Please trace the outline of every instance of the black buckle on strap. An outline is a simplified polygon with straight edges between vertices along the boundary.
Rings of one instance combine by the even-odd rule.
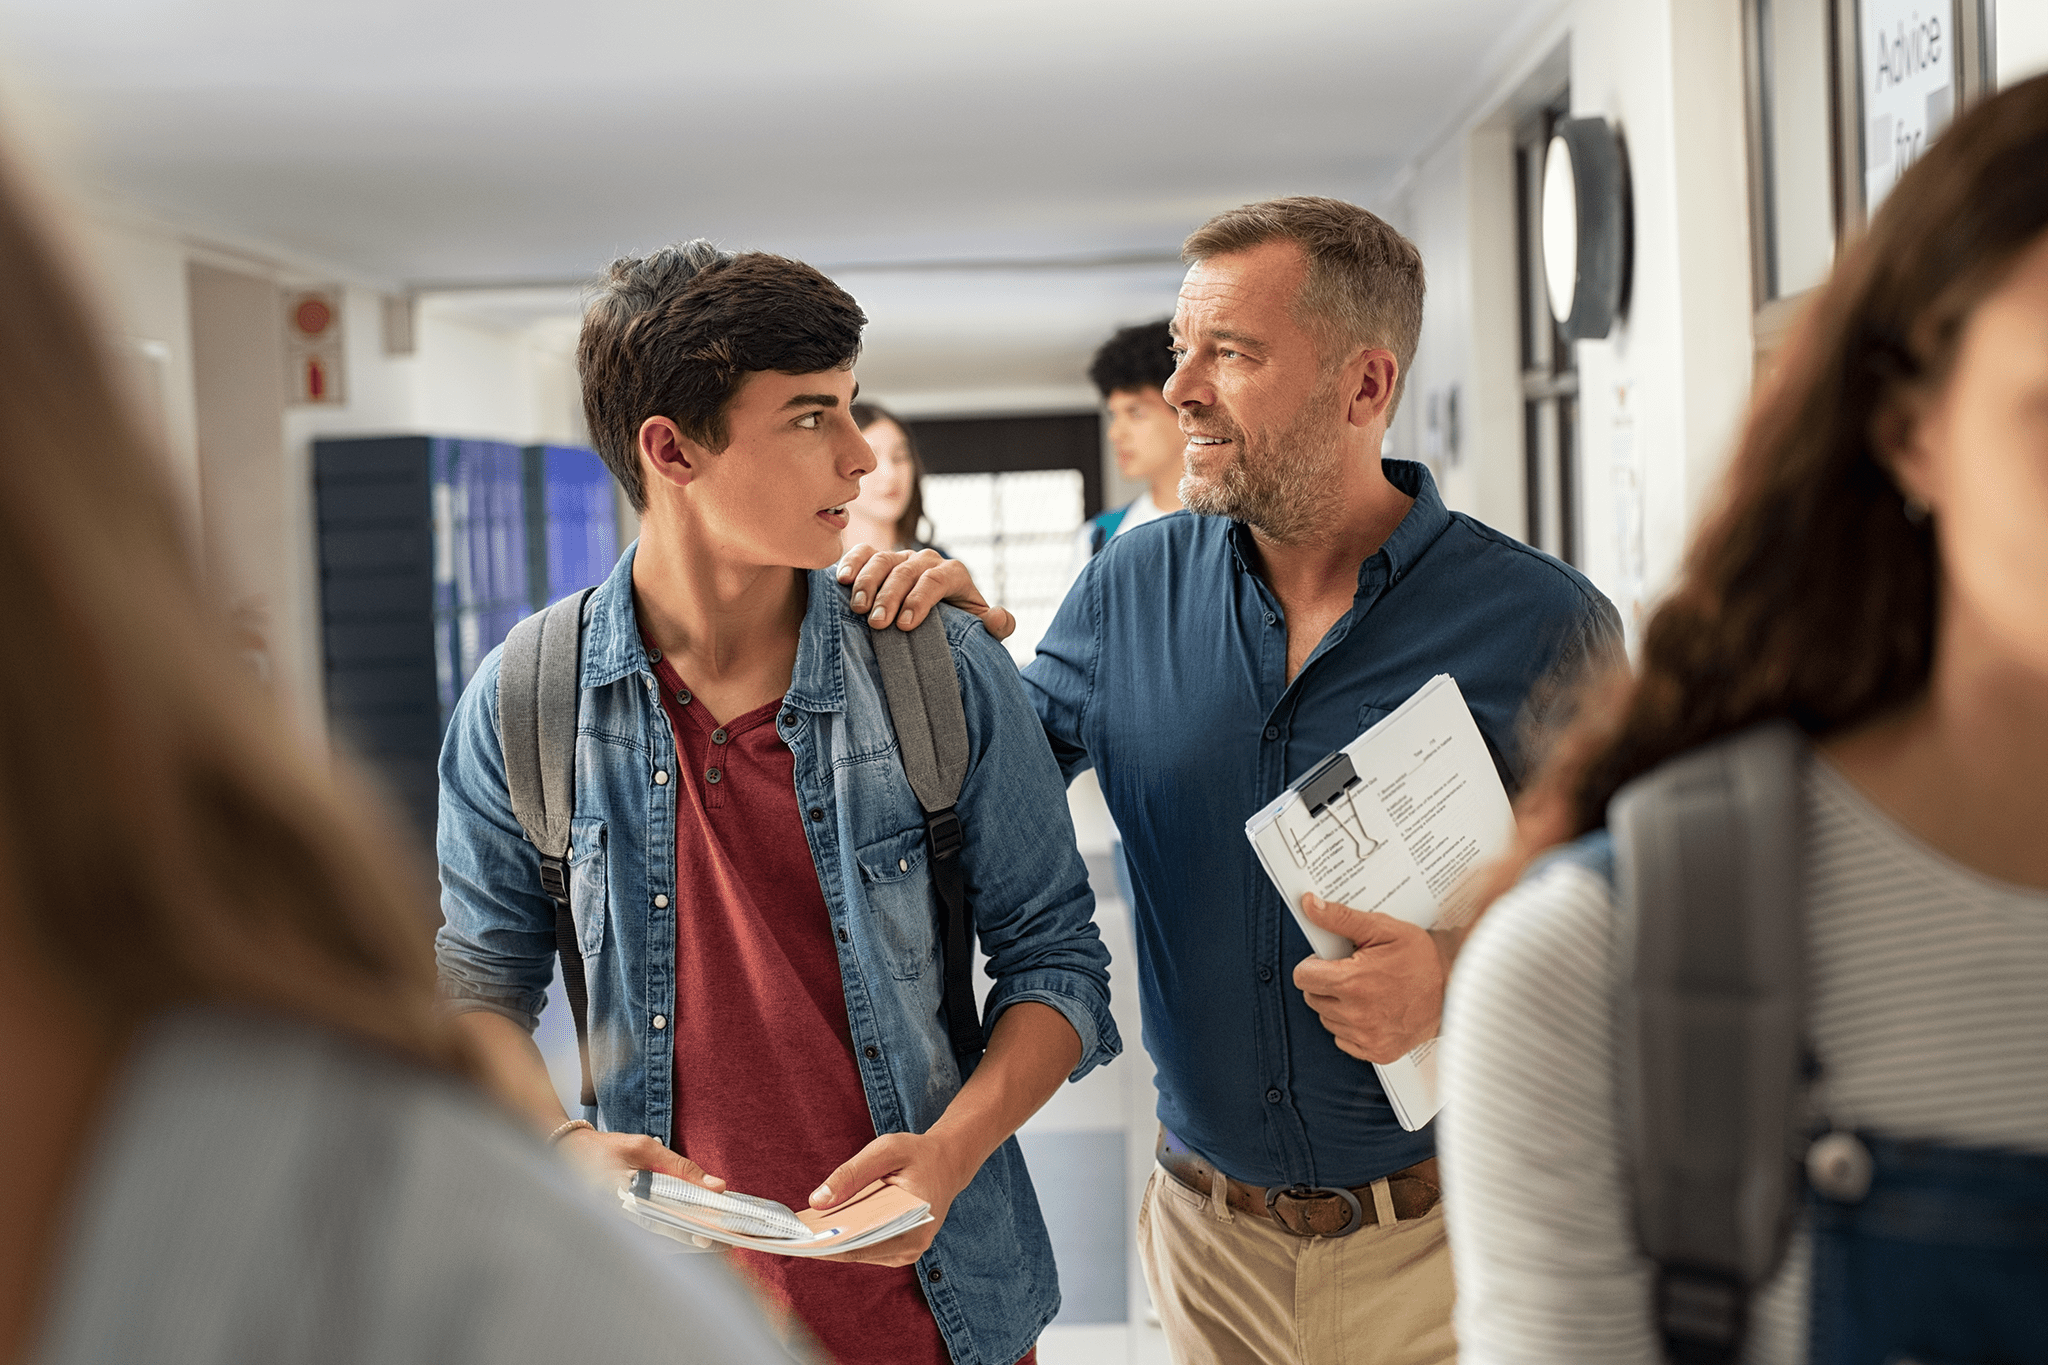
[[[1655,1293],[1656,1317],[1670,1357],[1681,1365],[1719,1365],[1736,1359],[1746,1330],[1747,1291],[1742,1281],[1724,1272],[1666,1265],[1659,1275]]]
[[[569,900],[569,890],[567,878],[567,865],[563,859],[544,856],[540,859],[540,879],[543,890],[556,903],[566,905]]]
[[[964,846],[964,833],[962,824],[954,808],[950,808],[927,815],[927,830],[930,843],[930,856],[935,862],[956,856]]]
[[[1271,1187],[1265,1193],[1265,1204],[1268,1212],[1285,1227],[1274,1205],[1283,1196],[1298,1202],[1317,1198],[1332,1197],[1340,1199],[1349,1207],[1350,1219],[1342,1228],[1332,1233],[1310,1233],[1305,1235],[1329,1239],[1347,1237],[1364,1225],[1363,1208],[1358,1196],[1347,1188],[1314,1187],[1298,1184],[1290,1187]]]

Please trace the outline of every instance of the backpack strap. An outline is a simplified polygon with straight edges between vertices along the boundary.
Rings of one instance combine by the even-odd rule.
[[[937,901],[944,965],[944,1006],[950,1042],[964,1079],[973,1072],[985,1046],[972,988],[972,942],[961,859],[965,836],[955,807],[967,770],[969,747],[959,683],[940,613],[935,611],[910,632],[892,628],[869,632],[908,780],[925,813],[929,862]]]
[[[1802,868],[1806,739],[1793,725],[1776,721],[1690,751],[1623,787],[1609,806],[1618,905],[1635,932],[1634,969],[1623,1003],[1625,1055],[1621,1073],[1639,1240],[1658,1267],[1654,1309],[1666,1351],[1678,1365],[1718,1365],[1738,1358],[1750,1299],[1781,1259],[1799,1203],[1799,1154],[1805,1135],[1805,945]]]
[[[581,1103],[587,1108],[596,1104],[588,1043],[588,1005],[586,977],[570,903],[568,869],[575,798],[575,744],[580,687],[580,643],[583,614],[592,589],[584,589],[517,623],[507,637],[501,659],[498,687],[499,735],[512,809],[527,839],[540,853],[540,887],[555,905],[555,931],[565,990],[575,1025],[581,1069]]]

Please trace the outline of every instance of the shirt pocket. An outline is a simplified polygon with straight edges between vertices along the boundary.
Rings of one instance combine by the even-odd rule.
[[[569,864],[570,911],[575,924],[579,949],[585,960],[598,955],[602,950],[608,913],[608,890],[606,836],[605,821],[592,817],[573,818]]]
[[[1360,705],[1358,715],[1358,731],[1362,733],[1380,720],[1390,714],[1394,708],[1382,706],[1367,702]]]
[[[936,963],[937,951],[934,900],[927,868],[927,833],[921,826],[863,845],[856,852],[865,894],[867,936],[891,975],[899,980],[918,980]]]

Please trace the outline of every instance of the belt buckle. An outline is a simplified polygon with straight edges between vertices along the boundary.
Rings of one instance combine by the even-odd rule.
[[[1363,1209],[1360,1199],[1350,1189],[1323,1187],[1311,1187],[1304,1184],[1297,1184],[1286,1188],[1274,1187],[1268,1189],[1265,1196],[1266,1209],[1275,1222],[1286,1228],[1275,1208],[1276,1201],[1283,1196],[1299,1201],[1325,1196],[1333,1196],[1341,1199],[1348,1205],[1351,1217],[1344,1227],[1333,1233],[1307,1233],[1312,1237],[1334,1239],[1349,1236],[1363,1225]]]

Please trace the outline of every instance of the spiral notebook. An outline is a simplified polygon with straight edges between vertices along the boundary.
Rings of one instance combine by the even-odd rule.
[[[777,1254],[801,1257],[827,1256],[871,1246],[932,1221],[929,1204],[903,1188],[876,1181],[833,1209],[795,1211],[772,1200],[738,1193],[713,1191],[679,1178],[641,1171],[619,1191],[628,1214],[644,1228],[692,1245],[703,1240]]]

